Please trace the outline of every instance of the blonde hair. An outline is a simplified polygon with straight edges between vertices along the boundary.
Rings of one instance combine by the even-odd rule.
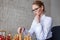
[[[39,0],[35,0],[32,4],[33,6],[35,4],[40,7],[43,6],[43,10],[45,13],[45,7],[43,2]]]

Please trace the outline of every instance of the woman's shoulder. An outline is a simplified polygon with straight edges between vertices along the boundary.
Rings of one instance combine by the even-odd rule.
[[[52,21],[52,17],[46,16],[45,15],[45,20]]]

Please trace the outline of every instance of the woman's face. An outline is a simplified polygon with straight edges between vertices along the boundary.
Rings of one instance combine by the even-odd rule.
[[[42,6],[40,8],[38,5],[34,4],[32,6],[32,10],[36,17],[36,15],[40,15],[39,16],[41,15],[43,11]]]

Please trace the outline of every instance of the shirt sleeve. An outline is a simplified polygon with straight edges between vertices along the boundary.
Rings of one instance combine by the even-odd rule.
[[[29,30],[25,29],[26,30],[22,33],[25,35],[27,35],[27,33],[29,33],[31,37],[34,32],[34,24],[35,26],[34,19],[32,23],[32,24]]]
[[[50,18],[46,20],[44,20],[43,25],[44,29],[43,33],[44,31],[44,39],[47,39],[47,34],[48,36],[49,31],[51,31],[52,25],[52,19]]]
[[[22,33],[25,35],[27,35],[29,33],[31,37],[34,31],[32,26],[34,25],[32,25],[30,29],[28,31],[27,29]]]
[[[31,36],[32,36],[32,35],[34,32],[34,23],[32,23],[31,27],[28,32],[29,32]]]

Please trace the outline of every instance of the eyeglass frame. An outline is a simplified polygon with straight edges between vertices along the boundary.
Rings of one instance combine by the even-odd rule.
[[[32,11],[38,10],[40,7],[33,9]]]

